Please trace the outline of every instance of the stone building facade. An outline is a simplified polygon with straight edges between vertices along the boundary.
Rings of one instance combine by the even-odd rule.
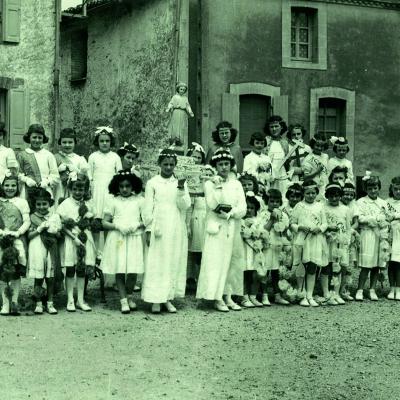
[[[58,9],[58,1],[40,0],[31,1],[13,0],[0,0],[0,7],[1,19],[0,28],[0,120],[5,121],[10,135],[7,140],[12,147],[17,150],[21,149],[25,146],[22,137],[30,123],[41,123],[50,137],[54,137],[55,125],[55,111],[54,97],[56,50],[56,33]]]

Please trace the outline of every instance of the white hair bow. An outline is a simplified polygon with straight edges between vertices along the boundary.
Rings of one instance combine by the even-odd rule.
[[[106,126],[100,126],[102,127],[97,127],[95,133],[97,135],[103,133],[101,132],[106,132],[110,134],[114,134],[114,131],[112,127]]]
[[[372,175],[371,171],[369,171],[367,170],[364,177],[361,179],[364,181],[366,181],[370,179]]]
[[[205,151],[203,147],[198,143],[196,142],[192,142],[192,145],[195,151],[198,151],[202,153],[205,153]]]
[[[342,143],[346,142],[344,137],[340,137],[332,136],[330,138],[331,143],[334,144],[337,142]]]
[[[68,181],[73,182],[77,181],[78,177],[77,172],[75,171],[73,171],[69,173],[68,177]]]
[[[5,169],[4,175],[5,177],[9,177],[12,176],[12,172],[8,169]]]
[[[247,191],[246,193],[246,197],[255,197],[255,195],[253,191]]]

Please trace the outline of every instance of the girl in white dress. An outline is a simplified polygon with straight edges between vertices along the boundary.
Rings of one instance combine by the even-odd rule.
[[[85,158],[75,153],[74,150],[77,143],[76,132],[71,128],[65,128],[60,131],[60,136],[58,140],[59,150],[55,155],[56,160],[60,176],[60,183],[58,184],[55,196],[55,204],[57,205],[70,196],[68,190],[67,180],[69,172],[73,172],[87,174],[88,170],[88,164]]]
[[[8,169],[13,175],[17,174],[18,168],[18,163],[15,155],[14,150],[8,147],[4,146],[4,141],[6,137],[7,133],[4,122],[0,122],[0,181],[4,181],[3,180]]]
[[[284,160],[289,151],[289,144],[286,138],[282,136],[287,132],[287,126],[284,120],[279,116],[275,115],[270,117],[265,126],[264,131],[270,139],[266,151],[266,153],[270,158],[272,166],[272,178],[270,187],[279,190],[284,195],[289,184],[289,177],[285,169]]]
[[[291,228],[295,235],[293,242],[295,246],[301,247],[302,257],[302,262],[305,268],[306,274],[305,281],[306,293],[306,297],[301,300],[300,305],[316,307],[320,305],[314,300],[313,295],[315,285],[317,268],[325,268],[328,264],[328,248],[325,236],[324,234],[327,228],[327,223],[323,202],[316,202],[318,191],[318,185],[312,180],[308,180],[303,182],[304,200],[298,203],[294,208],[291,219]],[[325,274],[321,276],[321,282],[324,296],[328,297],[329,291],[329,276]]]
[[[18,177],[7,172],[1,187],[0,202],[0,239],[8,238],[6,248],[4,241],[0,250],[0,280],[3,303],[0,313],[2,315],[19,315],[18,305],[18,301],[21,283],[21,276],[26,276],[26,266],[27,262],[25,246],[21,238],[27,231],[30,225],[29,211],[29,206],[26,200],[19,197]]]
[[[33,208],[33,212],[30,217],[31,221],[31,225],[28,234],[29,243],[28,254],[29,278],[34,278],[34,293],[36,300],[35,314],[43,314],[42,293],[42,287],[45,280],[46,286],[47,302],[46,309],[49,314],[57,314],[53,301],[55,270],[59,264],[58,253],[58,240],[62,227],[60,216],[50,211],[54,201],[49,193],[44,189],[37,189],[36,193],[34,193],[32,202]]]
[[[324,151],[328,150],[329,145],[327,139],[325,135],[321,133],[317,133],[310,141],[310,147],[312,148],[312,152],[305,157],[302,168],[304,173],[304,180],[309,180],[311,179],[315,181],[318,187],[319,194],[318,195],[317,200],[324,200],[324,189],[328,182],[328,174],[327,165],[329,157]]]
[[[89,178],[85,175],[71,172],[69,179],[69,192],[72,194],[58,206],[57,212],[60,216],[63,223],[63,229],[65,236],[61,256],[61,265],[66,268],[67,310],[70,312],[75,312],[77,308],[87,312],[91,311],[91,307],[85,302],[84,298],[85,278],[89,269],[94,269],[96,261],[96,248],[90,228],[94,217],[94,211],[92,203],[89,199]],[[77,298],[76,306],[73,295],[75,279],[76,274]]]
[[[343,137],[338,137],[332,136],[330,140],[333,145],[333,151],[336,155],[328,160],[327,168],[328,170],[328,176],[334,168],[338,166],[347,168],[347,176],[350,181],[354,184],[354,176],[352,162],[346,158],[347,153],[350,151],[347,139]]]
[[[159,313],[161,309],[161,304],[164,304],[168,312],[175,313],[176,309],[171,301],[177,297],[184,297],[185,293],[188,243],[186,223],[186,215],[191,203],[188,189],[184,179],[178,180],[174,175],[174,169],[177,163],[177,156],[173,150],[165,149],[159,154],[158,161],[161,170],[159,175],[152,178],[146,183],[145,194],[145,211],[143,217],[146,230],[146,240],[149,246],[142,289],[142,297],[145,302],[152,303],[152,313]]]
[[[247,207],[244,192],[240,183],[231,171],[235,164],[234,158],[228,150],[218,150],[212,157],[210,163],[217,171],[218,175],[204,184],[205,197],[207,208],[206,223],[205,227],[206,231],[200,272],[196,298],[210,300],[214,300],[216,309],[225,312],[230,308],[234,310],[241,310],[240,306],[233,302],[231,297],[233,284],[236,280],[236,287],[241,284],[241,291],[243,291],[243,248],[240,235],[241,219],[246,215]],[[224,294],[228,295],[225,302],[222,298]]]
[[[42,148],[43,144],[48,142],[48,138],[42,125],[38,124],[34,124],[29,127],[28,131],[23,137],[24,141],[30,145],[23,151],[19,152],[17,157],[20,167],[19,180],[25,184],[21,188],[21,197],[29,199],[33,188],[41,187],[45,189],[54,197],[54,192],[60,180],[56,159],[52,153],[46,149]]]
[[[363,301],[363,292],[368,276],[370,275],[369,297],[373,302],[378,300],[375,289],[379,275],[379,270],[385,268],[387,262],[390,258],[389,253],[390,249],[389,238],[390,215],[387,202],[378,197],[381,184],[379,177],[371,175],[368,170],[366,174],[363,178],[363,188],[367,195],[357,200],[357,204],[359,213],[359,220],[360,238],[359,263],[360,271],[357,291],[355,299],[359,301]]]
[[[388,267],[388,275],[390,287],[390,291],[387,297],[390,300],[396,300],[400,301],[400,177],[393,177],[389,190],[389,199],[387,200],[392,218],[391,227],[392,236],[391,255]]]
[[[191,196],[191,206],[188,211],[187,223],[188,225],[189,247],[189,252],[187,278],[187,287],[195,287],[199,273],[201,258],[204,242],[204,236],[205,234],[204,229],[206,213],[206,206],[204,194],[203,192],[201,195]],[[193,142],[191,148],[187,151],[187,156],[192,157],[197,165],[205,165],[206,154],[202,146],[197,143]]]
[[[144,226],[142,220],[143,198],[140,194],[142,190],[142,182],[140,178],[128,170],[122,170],[113,177],[109,185],[109,193],[114,196],[108,200],[104,212],[103,225],[105,229],[109,231],[105,243],[101,267],[104,273],[115,275],[116,283],[119,293],[122,313],[126,314],[137,309],[137,307],[133,299],[133,293],[137,274],[144,273],[143,238],[143,230]]]

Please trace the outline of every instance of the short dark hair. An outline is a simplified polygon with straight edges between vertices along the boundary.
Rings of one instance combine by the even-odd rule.
[[[120,183],[126,180],[131,184],[133,191],[137,194],[141,193],[143,187],[143,183],[141,179],[137,175],[133,174],[130,170],[121,170],[115,175],[114,175],[108,187],[109,193],[115,196],[119,196],[119,187]]]
[[[379,177],[375,175],[373,175],[369,176],[369,179],[363,180],[362,179],[363,184],[362,184],[364,192],[365,191],[366,191],[368,187],[369,187],[377,185],[380,191],[381,187],[381,182]]]
[[[40,124],[31,124],[28,129],[28,132],[23,135],[23,138],[24,142],[29,143],[30,143],[30,138],[33,133],[40,134],[43,136],[43,143],[48,143],[49,140],[45,133],[44,127]]]
[[[264,133],[258,132],[256,132],[251,135],[251,137],[249,143],[251,146],[255,146],[254,145],[255,140],[259,141],[263,141],[266,147],[267,143],[266,136]]]
[[[319,194],[319,189],[317,184],[314,180],[310,179],[306,179],[303,183],[302,185],[303,189],[303,193],[308,188],[312,186],[315,186],[316,193]]]
[[[287,135],[288,139],[292,140],[293,138],[293,133],[294,129],[300,129],[302,134],[303,139],[305,135],[306,135],[307,131],[304,126],[298,123],[294,124],[289,125]]]
[[[160,165],[162,161],[166,158],[173,158],[175,162],[175,165],[177,165],[177,155],[174,149],[164,149],[159,153],[158,158],[157,164]]]
[[[43,188],[37,188],[32,191],[32,192],[30,204],[31,204],[32,210],[34,212],[36,211],[35,206],[36,208],[36,201],[40,200],[48,202],[50,207],[54,204],[54,200],[52,199],[51,195],[48,191]]]
[[[239,176],[239,180],[242,184],[242,181],[247,180],[252,181],[253,185],[253,191],[255,195],[258,195],[259,191],[259,186],[257,178],[253,175],[246,172],[245,172]]]
[[[313,150],[317,141],[322,142],[323,142],[323,150],[327,150],[329,147],[329,143],[327,138],[325,134],[320,132],[317,132],[310,140],[309,145]]]
[[[328,178],[328,180],[331,184],[333,177],[334,174],[343,173],[345,176],[346,179],[348,176],[348,168],[344,166],[336,166],[331,172]]]
[[[67,184],[68,190],[72,190],[73,185],[80,186],[84,188],[85,193],[84,197],[85,201],[90,199],[89,188],[90,190],[90,182],[88,177],[84,174],[78,173],[77,175],[77,179],[75,180],[69,179]]]
[[[272,115],[267,121],[264,127],[264,130],[265,134],[269,136],[270,134],[269,125],[273,123],[278,122],[279,123],[281,127],[281,131],[280,134],[281,136],[285,133],[287,132],[287,125],[286,123],[281,116],[277,115]]]
[[[326,186],[325,193],[325,197],[328,199],[335,194],[337,194],[341,197],[343,195],[343,191],[339,184],[329,184]]]
[[[198,148],[194,147],[190,147],[192,148],[189,148],[186,155],[190,157],[192,156],[194,151],[196,151],[200,153],[201,155],[201,164],[204,165],[206,164],[206,154]]]
[[[233,143],[236,139],[238,132],[237,130],[233,128],[231,123],[227,121],[222,121],[217,124],[216,128],[217,129],[212,132],[212,138],[215,144],[219,145],[223,145],[219,137],[219,129],[224,128],[229,128],[231,134],[230,138],[230,142]]]
[[[394,177],[391,181],[391,183],[389,187],[389,197],[393,198],[394,197],[393,192],[393,185],[400,185],[400,176],[396,176],[398,177]]]
[[[65,138],[69,138],[74,139],[74,142],[76,145],[77,141],[76,134],[73,128],[63,128],[60,133],[60,136],[58,140],[58,145],[61,145],[61,140]]]
[[[255,206],[256,212],[257,214],[261,207],[259,200],[254,196],[247,196],[246,194],[246,203],[253,204]]]
[[[280,205],[284,204],[283,203],[282,198],[282,193],[277,189],[270,188],[263,196],[263,199],[266,204],[268,204],[269,200],[272,199],[276,199],[280,201]]]
[[[15,180],[17,183],[17,190],[15,196],[15,197],[19,196],[20,192],[20,187],[18,177],[17,175],[12,174],[10,175],[5,177],[0,187],[0,197],[5,197],[5,194],[3,188],[4,183],[8,180]]]
[[[223,161],[230,161],[231,170],[235,165],[236,163],[234,158],[230,152],[229,150],[222,149],[218,149],[213,155],[211,158],[210,162],[209,162],[211,166],[215,168],[218,162]]]
[[[101,135],[105,135],[109,136],[110,140],[110,147],[114,147],[115,145],[115,136],[110,133],[104,130],[105,131],[103,131],[96,135],[95,136],[93,141],[93,145],[98,148],[99,146],[99,136]]]
[[[293,183],[293,184],[289,186],[287,190],[285,195],[286,199],[289,199],[290,196],[295,193],[299,193],[301,197],[302,200],[304,196],[304,191],[302,186],[298,183]]]

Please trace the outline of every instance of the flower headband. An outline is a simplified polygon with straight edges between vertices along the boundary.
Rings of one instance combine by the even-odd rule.
[[[340,137],[332,136],[330,138],[330,142],[334,145],[336,144],[347,145],[347,141],[344,137]]]
[[[126,176],[137,175],[133,173],[129,170],[120,170],[122,171],[117,171],[119,172],[115,175],[122,176]]]
[[[177,156],[176,153],[173,152],[169,153],[171,152],[166,152],[165,149],[161,149],[160,148],[158,157],[171,157],[175,159],[176,160],[177,160]],[[170,150],[172,149],[168,149],[166,150]]]
[[[363,181],[367,181],[371,179],[372,175],[371,171],[369,171],[367,170],[365,174],[362,178]]]
[[[139,153],[139,152],[136,146],[132,144],[127,143],[129,142],[124,142],[124,144],[120,149],[120,150],[124,150],[130,153],[134,153],[135,154]]]
[[[330,183],[332,184],[328,184],[325,188],[326,191],[330,189],[337,189],[341,191],[342,191],[342,187],[339,184],[335,183]]]
[[[217,161],[222,159],[233,160],[234,160],[234,158],[229,152],[225,151],[218,154],[214,154],[211,159],[213,161]]]
[[[201,153],[205,154],[205,150],[204,149],[201,145],[196,142],[192,142],[192,147],[193,145],[192,149],[195,151],[201,152]]]
[[[96,136],[101,134],[104,133],[104,132],[113,136],[115,136],[115,133],[112,127],[106,126],[100,126],[102,127],[97,127],[95,133]]]

